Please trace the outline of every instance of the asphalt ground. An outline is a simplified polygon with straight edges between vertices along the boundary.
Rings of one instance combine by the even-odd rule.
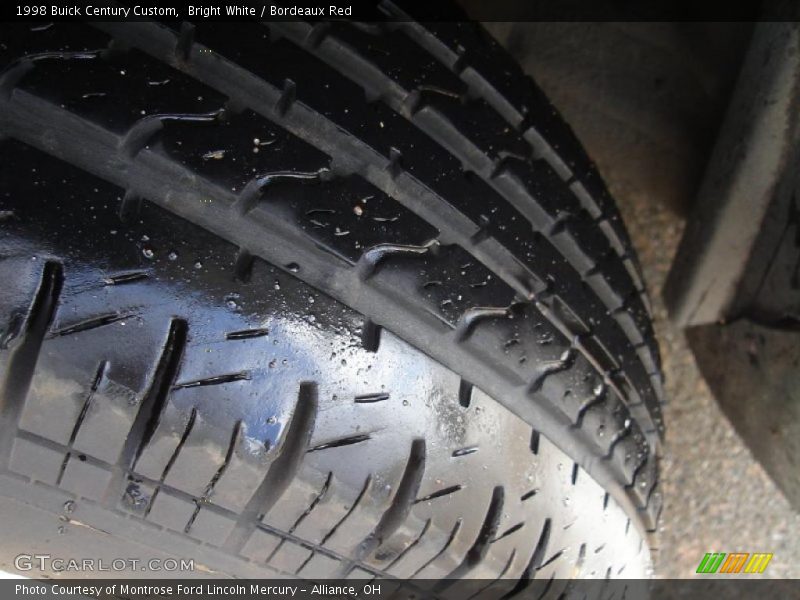
[[[698,369],[683,332],[670,323],[660,294],[680,238],[683,222],[675,213],[636,194],[616,189],[612,188],[638,252],[654,304],[656,332],[660,342],[668,402],[665,412],[667,431],[662,467],[662,484],[665,501],[660,528],[656,575],[667,578],[691,577],[705,552],[770,552],[775,555],[763,575],[776,578],[800,577],[800,536],[800,518],[748,450],[716,403]]]

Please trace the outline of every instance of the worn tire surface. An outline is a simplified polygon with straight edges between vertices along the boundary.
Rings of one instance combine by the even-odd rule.
[[[661,434],[659,361],[640,271],[613,203],[574,137],[539,91],[497,45],[472,23],[422,25],[404,20],[389,24],[329,23],[212,24],[172,28],[149,22],[2,29],[0,91],[0,407],[0,565],[7,569],[20,550],[96,556],[194,557],[202,574],[224,577],[348,577],[508,579],[519,592],[534,578],[641,576],[651,565],[646,537],[658,517],[657,462]]]

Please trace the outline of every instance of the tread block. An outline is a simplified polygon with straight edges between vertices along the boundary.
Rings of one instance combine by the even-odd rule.
[[[86,461],[85,457],[73,453],[69,457],[61,482],[61,487],[82,497],[100,501],[112,477],[112,473],[106,469]]]
[[[344,555],[349,555],[372,531],[392,499],[386,495],[393,493],[393,487],[387,484],[385,489],[376,489],[372,481],[360,501],[349,514],[346,519],[324,543],[323,547]]]
[[[502,153],[518,156],[527,157],[531,150],[524,140],[513,134],[508,135],[512,130],[504,120],[493,111],[487,110],[488,106],[483,99],[464,99],[440,93],[431,93],[424,96],[424,105],[414,117],[421,120],[456,147],[465,145],[458,139],[462,138],[469,144],[474,144],[479,150],[476,154],[482,161],[486,159],[495,160]]]
[[[347,575],[346,574],[346,579],[361,580],[365,580],[374,579],[376,575],[359,567],[354,567],[356,568],[351,569]]]
[[[625,430],[633,425],[628,412],[615,394],[607,393],[603,402],[590,405],[583,414],[582,429],[590,436],[596,438],[596,444],[604,457],[612,450],[612,444],[624,434]]]
[[[296,527],[301,527],[304,520],[309,519],[318,508],[317,499],[324,488],[328,475],[314,468],[302,468],[302,475],[294,480],[265,516],[271,525],[290,532]]]
[[[651,496],[651,492],[656,486],[658,482],[658,477],[657,458],[653,456],[647,456],[648,459],[643,466],[637,469],[635,476],[631,484],[631,491],[640,509],[644,509],[648,508],[648,501]]]
[[[656,531],[661,513],[663,509],[664,500],[661,491],[656,487],[651,493],[649,502],[646,508],[640,512],[642,512],[646,528],[650,531]]]
[[[64,459],[63,453],[58,451],[22,438],[15,438],[11,453],[9,469],[14,472],[54,486],[59,476]]]
[[[172,403],[167,403],[152,436],[141,452],[133,467],[135,472],[156,481],[161,480],[169,466],[174,465],[173,458],[190,423],[191,419],[190,411],[182,410]],[[194,421],[202,417],[196,415]]]
[[[266,562],[281,542],[283,538],[265,530],[261,529],[255,529],[242,548],[240,554],[255,562],[262,563]]]
[[[150,521],[177,532],[183,532],[186,526],[194,513],[196,507],[195,503],[176,496],[166,490],[162,489],[152,501],[152,506],[147,517],[148,521]]]
[[[135,391],[114,382],[115,376],[113,365],[99,382],[98,388],[90,392],[89,405],[73,444],[74,449],[112,464],[116,462],[119,456],[136,415],[136,409],[138,402]]]
[[[456,324],[465,311],[475,306],[487,306],[508,307],[515,298],[515,291],[487,269],[459,246],[441,246],[436,253],[409,257],[399,254],[385,258],[381,264],[379,273],[376,277],[384,281],[390,280],[407,289],[410,284],[416,292],[428,305],[430,311],[452,326]]]
[[[339,523],[346,523],[345,519],[352,505],[358,497],[353,495],[352,487],[340,481],[334,476],[331,481],[327,494],[316,506],[312,512],[303,519],[295,529],[295,535],[320,545],[327,534]]]
[[[297,572],[311,555],[312,551],[307,548],[289,540],[285,540],[279,547],[273,556],[269,559],[269,565],[282,571],[293,574]]]
[[[203,496],[210,482],[225,460],[225,455],[230,439],[230,431],[222,431],[222,429],[207,422],[198,414],[195,424],[174,462],[165,479],[166,484],[177,489],[198,497]]]
[[[382,73],[390,73],[398,84],[408,90],[427,85],[438,87],[458,96],[466,92],[466,85],[449,69],[443,65],[431,54],[418,46],[408,43],[400,31],[388,29],[378,32],[367,32],[349,23],[333,23],[329,31],[330,39],[321,43],[333,43],[337,40],[351,48],[357,48],[360,55],[378,71]],[[394,55],[398,48],[402,48],[409,65],[414,65],[414,69],[398,69]]]
[[[326,579],[332,579],[336,577],[342,566],[340,561],[327,555],[317,552],[316,551],[297,574],[305,579],[313,580]]]
[[[210,499],[213,503],[235,512],[241,512],[255,492],[268,472],[276,457],[275,452],[265,447],[261,440],[248,436],[245,427],[244,432],[232,454],[223,473],[217,481]]]
[[[149,115],[168,114],[209,113],[222,107],[227,99],[218,92],[181,74],[171,67],[137,50],[130,50],[114,56],[112,60],[95,59],[85,60],[37,60],[36,67],[19,84],[19,88],[37,95],[49,98],[78,115],[120,134],[126,132],[140,119]]]
[[[316,185],[296,185],[287,180],[286,184],[276,183],[275,189],[265,189],[268,204],[286,218],[296,223],[315,241],[355,264],[366,250],[379,244],[419,245],[437,237],[438,231],[422,219],[358,176],[353,175]]]
[[[20,428],[65,446],[68,442],[85,400],[87,389],[67,374],[61,374],[55,369],[64,370],[46,360],[48,355],[60,356],[60,352],[50,348],[59,344],[47,339],[43,344],[43,350],[26,399],[19,422]]]
[[[190,536],[211,544],[220,545],[222,541],[226,539],[236,525],[235,520],[209,507],[205,507],[200,509],[191,526],[189,533]]]
[[[25,48],[24,55],[34,55],[42,53],[51,52],[55,49],[66,52],[78,52],[105,47],[108,43],[109,39],[107,35],[85,24],[72,22],[70,23],[55,23],[50,27],[34,30],[28,27],[9,28],[3,33],[4,43],[0,50],[0,70],[4,69],[13,61],[20,57],[19,48]]]
[[[0,290],[0,347],[0,367],[3,366],[9,350],[13,350],[21,341],[21,337],[27,326],[30,310],[38,288],[42,282],[43,260],[33,260],[28,256],[9,256],[0,258],[0,281],[12,283],[4,286]]]
[[[331,160],[329,156],[252,111],[246,110],[239,113],[227,115],[220,123],[203,127],[188,121],[167,121],[154,141],[158,141],[157,151],[179,162],[224,188],[240,192],[252,179],[274,173],[287,171],[286,165],[292,165],[291,172],[313,172],[329,166]],[[274,182],[264,186],[262,193],[264,201],[278,200],[293,191],[292,187]],[[188,77],[177,72],[172,75],[177,85]],[[320,186],[309,184],[312,190],[319,190]],[[208,137],[211,129],[213,138]]]
[[[20,418],[20,427],[56,442],[66,445],[74,433],[76,442],[84,452],[107,462],[115,462],[135,417],[140,402],[146,390],[148,377],[154,366],[154,348],[158,348],[159,324],[152,328],[140,322],[123,320],[95,329],[44,340],[37,370],[33,378],[26,402]],[[117,342],[128,326],[144,325],[140,333],[127,344],[121,347]],[[94,382],[100,363],[107,359],[111,366],[100,381]],[[89,405],[81,423],[79,419],[88,399]],[[61,305],[61,311],[69,310],[69,301]],[[131,366],[131,356],[138,356],[135,367]],[[85,352],[86,343],[92,345],[93,351]],[[94,383],[99,387],[92,391]]]

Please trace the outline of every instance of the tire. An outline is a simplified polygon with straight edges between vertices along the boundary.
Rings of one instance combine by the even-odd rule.
[[[403,21],[384,25],[287,23],[184,26],[177,30],[151,23],[75,25],[4,31],[0,101],[0,211],[1,428],[0,433],[0,565],[9,571],[21,549],[67,555],[193,558],[203,574],[242,577],[484,578],[518,591],[537,578],[644,576],[651,566],[647,537],[658,517],[657,462],[662,431],[659,360],[641,275],[619,215],[591,164],[548,102],[499,47],[472,23],[423,25]]]

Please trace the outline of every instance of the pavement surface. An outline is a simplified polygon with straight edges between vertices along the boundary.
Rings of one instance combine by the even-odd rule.
[[[598,167],[617,202],[639,256],[654,306],[656,332],[660,342],[669,405],[664,409],[667,432],[662,465],[662,490],[665,496],[656,561],[656,575],[665,578],[691,578],[705,552],[771,552],[775,555],[763,576],[778,578],[800,578],[800,518],[746,447],[720,409],[699,372],[683,332],[670,323],[660,295],[692,201],[750,36],[747,25],[574,23],[486,23],[487,28],[534,77],[573,128]]]
[[[764,575],[775,578],[800,577],[797,559],[800,555],[800,518],[740,439],[712,396],[697,367],[684,335],[669,322],[660,293],[682,232],[683,221],[673,212],[623,189],[614,189],[612,181],[611,187],[638,252],[654,305],[656,332],[660,342],[668,402],[665,412],[667,431],[664,457],[662,461],[662,483],[665,500],[660,529],[657,575],[667,578],[691,577],[704,553],[712,551],[727,552],[773,552],[774,556]]]

